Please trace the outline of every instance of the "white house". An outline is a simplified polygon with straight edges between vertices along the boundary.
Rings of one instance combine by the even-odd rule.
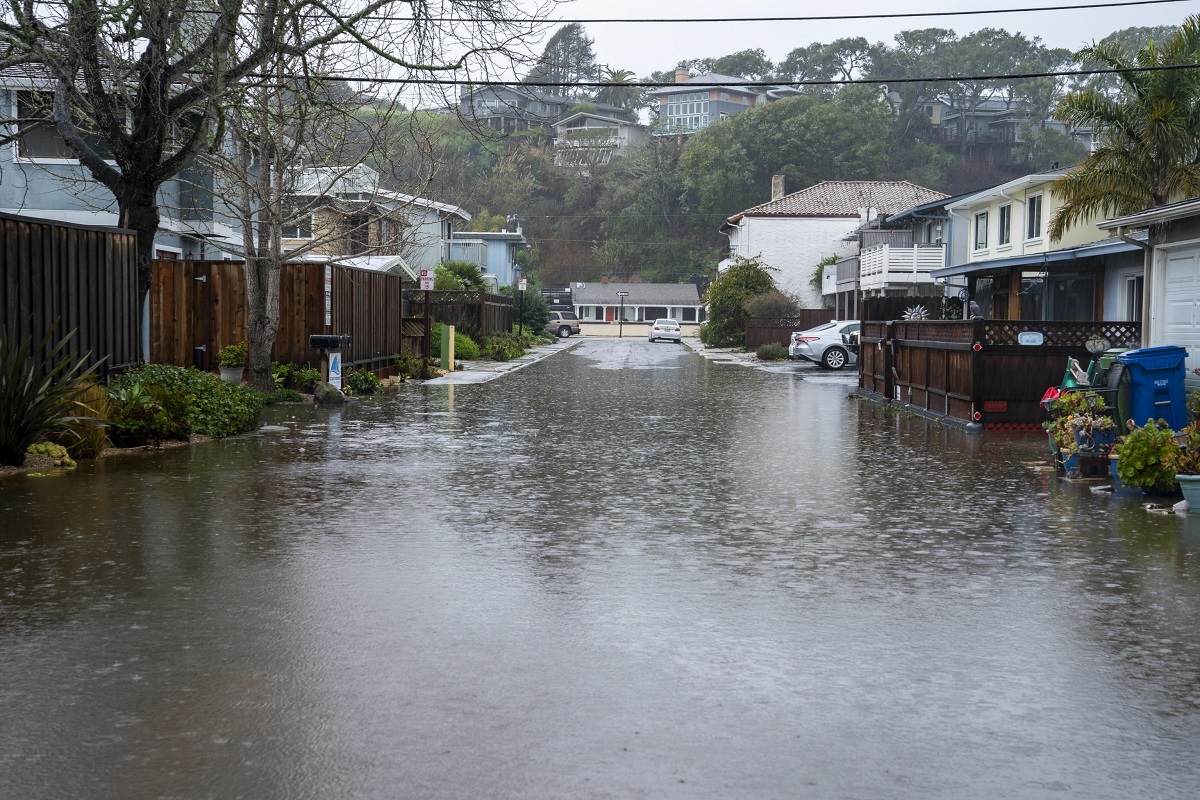
[[[822,289],[811,284],[819,262],[830,255],[843,258],[857,254],[859,247],[857,238],[848,236],[865,222],[881,214],[888,214],[947,197],[941,193],[904,181],[827,181],[791,194],[783,194],[783,176],[776,175],[772,182],[772,200],[729,217],[720,231],[730,239],[730,257],[759,258],[763,264],[776,270],[773,276],[779,289],[799,297],[802,307],[822,308]]]
[[[650,142],[650,132],[647,126],[616,118],[588,112],[578,112],[552,125],[555,131],[554,148],[556,165],[576,167],[586,174],[592,168],[610,163],[613,158],[621,157],[635,150],[645,147]]]
[[[585,322],[614,322],[623,319],[627,322],[640,321],[652,321],[659,318],[671,318],[683,323],[694,324],[706,320],[697,287],[691,284],[577,282],[571,285],[572,300],[577,315]]]

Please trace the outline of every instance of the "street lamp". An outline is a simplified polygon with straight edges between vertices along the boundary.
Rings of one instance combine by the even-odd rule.
[[[623,338],[623,325],[624,315],[623,311],[624,307],[624,299],[630,293],[627,291],[619,291],[615,294],[622,299],[620,301],[619,326],[619,338]]]

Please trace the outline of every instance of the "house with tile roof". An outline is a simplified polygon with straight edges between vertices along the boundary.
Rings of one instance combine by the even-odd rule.
[[[785,195],[783,175],[775,175],[772,181],[772,200],[728,217],[720,232],[729,238],[731,256],[719,265],[719,270],[731,263],[734,257],[757,258],[772,270],[776,285],[783,291],[797,296],[803,308],[823,308],[822,288],[811,283],[819,262],[830,256],[844,258],[858,253],[859,239],[854,232],[863,224],[877,217],[948,197],[942,193],[905,181],[828,181]]]
[[[583,322],[618,322],[624,313],[624,322],[651,321],[660,318],[671,318],[683,323],[692,324],[705,321],[705,315],[697,287],[693,284],[581,282],[571,284],[571,298],[577,315]]]
[[[799,90],[789,86],[745,87],[729,85],[746,82],[744,78],[713,73],[691,76],[689,70],[681,68],[675,71],[674,85],[648,91],[646,96],[657,102],[657,123],[655,135],[677,135],[694,133],[720,120],[777,100],[799,95]]]

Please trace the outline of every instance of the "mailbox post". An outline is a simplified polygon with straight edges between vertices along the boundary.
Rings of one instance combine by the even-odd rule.
[[[342,389],[342,350],[351,347],[351,338],[350,334],[332,335],[309,335],[309,347],[322,352],[322,372],[326,382],[338,390]]]

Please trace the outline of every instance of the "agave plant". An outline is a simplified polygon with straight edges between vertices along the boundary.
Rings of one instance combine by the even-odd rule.
[[[53,338],[56,323],[52,325],[35,348],[31,336],[18,342],[13,340],[5,327],[0,326],[0,465],[21,466],[27,448],[50,432],[79,421],[79,417],[71,417],[81,383],[90,378],[101,361],[89,363],[90,351],[80,356],[68,349],[73,330],[54,343]]]

